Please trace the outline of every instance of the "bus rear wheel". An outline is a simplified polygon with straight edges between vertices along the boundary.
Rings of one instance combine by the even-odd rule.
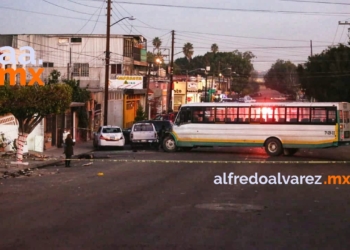
[[[164,138],[163,143],[163,148],[165,152],[175,152],[177,149],[175,141],[173,137],[172,136],[168,136]]]
[[[278,139],[274,138],[271,138],[267,140],[265,144],[265,150],[268,155],[273,156],[278,156],[282,154],[283,148],[281,143]]]

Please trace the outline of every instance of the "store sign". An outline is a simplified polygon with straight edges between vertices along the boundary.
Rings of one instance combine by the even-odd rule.
[[[195,90],[197,90],[198,86],[198,83],[196,82],[188,82],[188,89]]]
[[[125,75],[121,75],[114,79],[110,79],[109,82],[109,88],[112,89],[143,89],[143,76],[133,76]]]

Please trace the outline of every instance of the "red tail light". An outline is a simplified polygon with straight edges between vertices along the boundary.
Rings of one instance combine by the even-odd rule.
[[[102,140],[106,140],[108,138],[106,138],[101,135],[100,135],[99,139]]]
[[[132,140],[133,138],[133,134],[131,132],[130,137]]]

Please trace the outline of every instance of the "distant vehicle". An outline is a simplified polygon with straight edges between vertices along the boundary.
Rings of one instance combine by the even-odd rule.
[[[239,98],[239,102],[249,103],[253,103],[257,101],[256,100],[247,95],[242,98]]]
[[[222,102],[237,102],[237,100],[233,98],[223,98],[219,101]]]
[[[123,148],[125,145],[125,138],[120,127],[119,126],[115,126],[107,125],[108,126],[103,126],[99,127],[98,131],[94,133],[93,138],[93,144],[94,148],[109,147],[118,147]]]
[[[251,94],[251,97],[260,97],[263,95],[259,92],[257,93],[255,93]]]
[[[136,123],[132,126],[130,134],[130,142],[132,147],[136,146],[137,145],[151,145],[158,144],[158,137],[157,132],[154,125],[151,123],[147,123],[139,122],[141,123]]]
[[[271,100],[275,100],[282,101],[287,100],[287,98],[283,96],[278,96],[280,97],[271,97]]]

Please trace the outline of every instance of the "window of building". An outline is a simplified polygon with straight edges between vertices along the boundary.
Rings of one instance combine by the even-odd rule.
[[[71,38],[71,43],[81,43],[82,42],[82,38],[77,38],[73,37],[75,38]]]
[[[49,68],[54,67],[54,63],[52,62],[43,62],[43,66],[44,68],[51,67]]]
[[[80,77],[89,77],[89,64],[87,63],[74,63],[73,66],[73,76]]]
[[[59,38],[58,40],[58,44],[61,45],[65,45],[69,44],[69,38]]]
[[[111,64],[111,74],[122,74],[122,68],[121,66],[123,65],[119,64]]]

